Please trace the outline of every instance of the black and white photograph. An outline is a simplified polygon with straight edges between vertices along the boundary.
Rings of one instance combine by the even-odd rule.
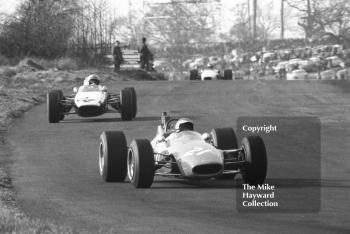
[[[350,0],[0,0],[0,234],[32,234],[197,233],[250,233],[312,233],[327,234],[350,233]]]

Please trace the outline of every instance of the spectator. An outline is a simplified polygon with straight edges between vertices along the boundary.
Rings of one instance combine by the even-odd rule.
[[[123,56],[120,46],[120,42],[118,41],[117,40],[115,46],[113,50],[114,64],[114,72],[116,72],[120,70],[120,66],[123,61]]]
[[[140,56],[141,68],[146,70],[149,71],[151,70],[151,66],[150,61],[153,60],[153,55],[149,49],[148,48],[146,42],[147,39],[144,37],[143,36],[142,41],[143,45],[140,52],[141,55]]]

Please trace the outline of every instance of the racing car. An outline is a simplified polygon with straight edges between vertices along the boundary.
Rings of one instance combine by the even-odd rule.
[[[231,69],[228,69],[224,70],[223,75],[222,74],[220,70],[212,68],[213,67],[209,67],[202,70],[194,69],[190,71],[190,80],[220,80],[218,79],[225,80],[232,80],[233,75]]]
[[[91,75],[85,78],[83,85],[78,88],[76,86],[73,90],[73,94],[68,96],[64,96],[62,90],[54,90],[48,93],[47,94],[47,101],[48,119],[50,123],[57,123],[62,120],[63,120],[66,115],[76,114],[82,117],[94,117],[110,112],[120,112],[122,120],[131,120],[136,117],[137,109],[137,102],[136,93],[133,87],[128,87],[121,90],[119,94],[108,93],[105,86],[100,85],[100,78],[96,75]]]
[[[240,146],[238,146],[236,134],[232,128],[218,128],[211,130],[211,133],[205,133],[201,134],[193,130],[193,122],[191,127],[191,121],[185,118],[175,119],[163,114],[161,120],[161,125],[158,126],[157,134],[152,141],[145,139],[134,139],[128,148],[124,133],[120,131],[106,131],[101,134],[99,148],[99,172],[102,178],[106,182],[124,182],[126,178],[132,184],[137,188],[147,188],[151,187],[155,176],[163,176],[174,177],[191,180],[216,178],[217,179],[234,179],[235,175],[241,173],[244,183],[252,185],[263,184],[265,180],[267,171],[267,159],[266,150],[264,142],[260,136],[250,136],[244,137]]]

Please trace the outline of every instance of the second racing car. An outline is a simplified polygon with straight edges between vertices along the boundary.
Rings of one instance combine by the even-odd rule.
[[[96,75],[90,75],[85,78],[83,85],[78,88],[73,88],[73,94],[69,96],[64,96],[62,90],[53,90],[47,94],[47,101],[48,119],[50,123],[57,123],[62,120],[63,120],[66,115],[76,114],[82,117],[94,117],[110,112],[120,112],[122,120],[131,120],[136,117],[137,109],[137,102],[136,93],[133,87],[128,87],[121,90],[119,94],[115,94],[107,92],[107,87],[100,85],[100,78]]]
[[[266,178],[267,166],[267,158],[265,144],[260,136],[250,136],[244,137],[240,146],[238,146],[237,138],[232,128],[217,128],[212,130],[210,134],[206,133],[201,134],[194,130],[192,121],[186,118],[171,118],[164,112],[161,118],[161,125],[158,126],[158,130],[156,135],[152,141],[145,139],[134,139],[128,148],[124,133],[120,131],[106,131],[102,133],[100,137],[99,154],[99,171],[101,176],[105,182],[124,182],[126,178],[137,188],[147,188],[151,186],[154,180],[154,176],[167,176],[193,180],[194,179],[208,179],[212,178],[221,179],[233,179],[236,174],[241,174],[244,182],[251,185],[263,184]]]

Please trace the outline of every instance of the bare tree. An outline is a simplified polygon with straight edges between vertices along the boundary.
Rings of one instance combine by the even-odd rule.
[[[232,37],[239,42],[247,42],[252,40],[253,38],[252,37],[250,24],[251,18],[249,12],[248,3],[244,3],[242,4],[237,4],[234,9],[235,9],[236,21],[232,27],[231,26],[230,33],[231,37]]]
[[[254,41],[257,37],[257,17],[258,7],[257,0],[253,0],[253,35]]]
[[[285,18],[284,13],[284,1],[286,0],[281,0],[280,13],[280,28],[281,26],[280,37],[282,39],[284,39],[285,27],[284,16]]]
[[[305,38],[310,41],[312,38],[312,36],[318,33],[319,29],[316,25],[315,16],[316,15],[320,13],[316,10],[318,10],[318,6],[320,3],[320,1],[314,0],[285,0],[286,3],[292,8],[296,9],[300,14],[298,25],[303,28],[303,29],[305,33]]]
[[[256,39],[260,40],[265,41],[269,40],[271,37],[273,32],[279,27],[278,18],[274,13],[272,9],[273,9],[273,2],[271,1],[268,5],[263,8],[265,9],[259,8],[258,9],[259,16],[257,19],[257,30],[260,36],[256,36]]]

